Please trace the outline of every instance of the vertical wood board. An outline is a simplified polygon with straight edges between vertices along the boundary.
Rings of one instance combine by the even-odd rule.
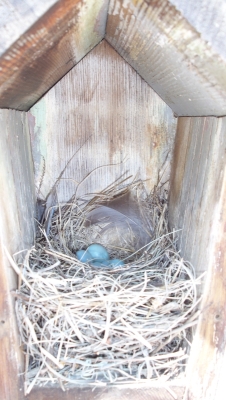
[[[209,240],[206,244],[206,251],[208,255],[206,264],[207,272],[201,309],[201,314],[195,337],[193,341],[190,358],[188,366],[187,381],[187,398],[190,400],[221,400],[224,392],[221,389],[225,388],[226,343],[226,249],[225,245],[226,229],[226,164],[225,160],[226,140],[226,118],[219,120],[212,124],[212,135],[208,160],[209,168],[207,167],[207,172],[205,181],[206,187],[205,195],[206,199],[202,212],[206,211],[205,218],[210,220],[207,226],[204,219],[201,233],[201,230],[196,233],[196,244],[200,249],[200,255],[204,254],[204,248],[202,245],[202,234],[205,242],[205,229],[209,229]]]
[[[133,1],[123,0],[110,0],[109,13],[105,38],[118,52],[145,80],[161,97],[172,109],[178,116],[198,116],[211,115],[222,116],[226,115],[225,97],[226,93],[226,65],[224,57],[206,41],[169,0],[137,0]],[[207,16],[202,8],[202,21],[210,24],[210,8]],[[213,2],[211,2],[212,8],[215,9]]]
[[[23,361],[19,345],[19,337],[15,319],[14,304],[13,297],[10,290],[17,290],[17,278],[14,272],[10,266],[4,251],[4,245],[11,255],[19,251],[30,248],[34,239],[34,182],[29,133],[26,114],[9,110],[0,110],[0,190],[0,207],[1,211],[0,216],[0,340],[0,352],[1,356],[0,371],[1,378],[0,383],[0,398],[6,400],[18,400],[23,398],[23,385],[22,381]]]
[[[30,111],[30,124],[32,147],[35,166],[36,188],[40,185],[41,178],[45,170],[39,197],[45,197],[53,185],[68,161],[79,148],[83,145],[65,171],[59,190],[59,201],[67,201],[75,191],[78,183],[82,181],[90,172],[95,171],[79,186],[78,195],[102,190],[124,172],[147,180],[146,186],[149,191],[157,182],[159,172],[162,167],[165,172],[163,179],[167,180],[169,175],[171,155],[176,126],[176,121],[171,110],[146,83],[112,48],[107,42],[103,41],[41,99]]]
[[[184,257],[190,260],[195,267],[198,273],[206,271],[208,267],[211,235],[211,231],[214,221],[213,210],[218,201],[218,197],[220,192],[223,178],[222,174],[225,164],[226,141],[225,132],[226,120],[212,117],[205,118],[179,118],[175,143],[175,148],[172,168],[170,189],[170,208],[169,212],[171,228],[175,227],[182,230],[179,234],[179,241],[178,245],[181,250]]]

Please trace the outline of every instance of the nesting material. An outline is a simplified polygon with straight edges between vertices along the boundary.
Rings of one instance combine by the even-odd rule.
[[[196,279],[192,266],[181,258],[176,249],[174,234],[168,231],[167,212],[167,192],[156,189],[145,198],[141,182],[130,184],[118,182],[97,195],[84,199],[77,199],[75,195],[69,202],[49,210],[48,236],[45,229],[46,221],[39,229],[35,246],[26,255],[25,260],[20,269],[20,286],[17,292],[16,310],[21,338],[26,358],[25,373],[25,394],[29,393],[34,385],[59,384],[63,389],[71,384],[82,385],[132,385],[160,381],[164,382],[173,378],[182,376],[188,355],[192,328],[197,322],[198,315],[196,286],[200,281]],[[131,190],[135,190],[146,211],[146,215],[152,227],[150,242],[141,249],[134,252],[123,243],[123,247],[108,247],[109,256],[124,259],[126,266],[119,268],[94,268],[75,259],[75,251],[87,247],[92,241],[95,225],[86,227],[87,215],[98,206],[102,206],[104,202],[120,197]]]

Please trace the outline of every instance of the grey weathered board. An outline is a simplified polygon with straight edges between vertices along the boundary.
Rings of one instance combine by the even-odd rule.
[[[226,225],[226,164],[225,160],[226,148],[226,118],[206,117],[208,118],[179,118],[175,143],[174,160],[172,166],[169,215],[171,227],[182,228],[179,234],[179,245],[183,257],[191,261],[198,274],[206,270],[205,283],[201,308],[201,314],[198,326],[193,342],[188,367],[187,383],[188,387],[187,394],[189,400],[197,399],[202,400],[223,399],[219,388],[223,387],[225,378],[222,373],[222,369],[226,362],[226,249],[225,245]]]
[[[0,2],[0,39],[0,55],[2,55],[15,41],[19,39],[21,35],[42,16],[57,0],[25,0],[21,1],[9,0],[5,0]]]
[[[211,240],[211,230],[214,220],[214,208],[217,204],[222,184],[223,175],[222,175],[225,164],[226,139],[225,135],[226,125],[226,118],[220,118],[208,117],[206,118],[179,118],[178,122],[172,170],[170,197],[170,223],[172,228],[182,229],[179,235],[180,239],[179,243],[183,256],[191,261],[199,273],[206,271],[209,258],[209,244]]]
[[[193,0],[189,1],[179,0],[133,0],[109,0],[96,0],[43,0],[30,2],[26,0],[19,4],[7,0],[0,7],[1,14],[0,29],[0,49],[3,53],[0,58],[0,107],[27,110],[95,46],[105,37],[112,45],[136,70],[164,100],[177,115],[201,116],[206,115],[222,116],[226,114],[225,98],[226,92],[226,71],[225,28],[225,0]],[[109,10],[107,30],[105,35],[108,6]]]
[[[41,17],[8,48],[0,58],[0,108],[10,108],[27,111],[34,103],[88,53],[104,37],[107,15],[108,0],[59,0]]]
[[[17,289],[17,277],[10,266],[5,254],[4,245],[12,256],[19,251],[30,248],[34,239],[34,215],[35,205],[34,186],[33,165],[31,157],[30,141],[26,114],[17,111],[9,110],[0,110],[0,173],[1,177],[0,182],[0,279],[0,352],[1,356],[0,369],[0,391],[1,399],[8,400],[19,399],[20,393],[23,393],[22,367],[23,363],[19,346],[20,344],[18,332],[15,322],[14,299],[11,291]]]
[[[225,95],[226,91],[226,64],[224,54],[226,46],[220,45],[211,47],[205,36],[202,36],[174,5],[169,0],[138,0],[134,1],[122,0],[110,0],[109,13],[105,37],[126,61],[139,73],[173,110],[177,115],[194,116],[214,115],[219,116],[226,115]],[[213,34],[217,35],[219,29],[224,38],[224,28],[222,23],[218,28],[212,26],[212,16],[216,14],[215,10],[218,6],[217,2],[202,1],[202,7],[199,11],[205,32],[212,32],[212,41],[214,45]],[[220,9],[224,11],[224,2],[220,0]],[[178,7],[182,4],[183,0],[174,1]]]
[[[169,0],[177,9],[189,23],[189,24],[193,26],[203,39],[211,45],[212,49],[222,56],[226,61],[226,48],[225,44],[226,28],[226,5],[225,0]]]
[[[90,172],[94,171],[79,187],[77,194],[81,195],[102,190],[125,172],[129,175],[137,176],[145,180],[147,189],[151,189],[157,183],[160,169],[166,181],[169,177],[170,163],[176,127],[176,121],[171,110],[147,84],[115,51],[107,42],[103,41],[45,95],[30,111],[29,115],[32,147],[35,169],[36,187],[39,187],[44,172],[44,176],[39,194],[40,197],[45,197],[53,185],[68,161],[78,149],[82,146],[65,171],[58,189],[59,201],[68,200],[75,191],[77,186]]]

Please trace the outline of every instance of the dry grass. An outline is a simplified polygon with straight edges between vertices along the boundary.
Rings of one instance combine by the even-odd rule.
[[[16,310],[21,338],[26,359],[25,378],[25,394],[29,393],[34,385],[45,385],[49,383],[59,383],[63,390],[69,384],[101,385],[108,384],[114,385],[139,384],[158,381],[165,382],[173,378],[182,376],[189,352],[192,327],[196,324],[198,315],[197,306],[198,302],[196,286],[201,280],[195,278],[195,273],[191,265],[183,260],[176,250],[174,234],[168,231],[167,212],[167,191],[154,190],[149,197],[140,196],[143,190],[141,182],[130,184],[121,181],[111,186],[101,193],[85,199],[77,199],[76,195],[67,203],[49,210],[50,216],[43,226],[39,226],[39,232],[35,246],[27,253],[23,264],[20,268],[11,260],[14,267],[20,275],[21,284],[17,292]],[[113,269],[107,268],[96,269],[75,259],[74,253],[77,249],[86,247],[91,240],[84,222],[88,213],[104,200],[111,199],[132,189],[138,192],[150,224],[153,229],[152,240],[140,250],[133,253],[122,248],[109,248],[110,256],[124,257],[126,263],[125,267]]]

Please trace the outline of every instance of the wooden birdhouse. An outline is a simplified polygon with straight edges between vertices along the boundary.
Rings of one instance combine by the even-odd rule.
[[[14,302],[17,278],[4,252],[6,247],[11,255],[31,247],[34,242],[37,188],[42,183],[39,195],[44,198],[74,153],[80,149],[66,170],[60,186],[59,201],[67,201],[73,193],[75,182],[79,182],[92,170],[96,171],[79,189],[81,194],[102,190],[114,180],[115,175],[125,170],[145,181],[147,190],[151,190],[161,176],[164,181],[169,180],[169,227],[178,231],[178,245],[182,256],[192,263],[198,275],[206,271],[201,293],[202,299],[199,319],[187,368],[187,382],[180,385],[172,380],[167,390],[157,385],[138,389],[106,387],[95,389],[73,387],[64,392],[56,386],[34,388],[28,396],[28,400],[61,399],[95,399],[108,400],[113,398],[136,399],[161,399],[218,400],[223,399],[226,364],[226,267],[225,244],[226,216],[226,117],[226,48],[225,44],[226,24],[226,3],[222,0],[213,1],[199,0],[186,2],[182,0],[41,0],[17,2],[7,0],[0,5],[0,161],[1,165],[0,194],[0,233],[1,237],[0,258],[0,347],[1,361],[0,398],[6,400],[24,400],[23,379],[24,361],[21,349],[14,308]]]

